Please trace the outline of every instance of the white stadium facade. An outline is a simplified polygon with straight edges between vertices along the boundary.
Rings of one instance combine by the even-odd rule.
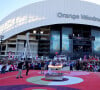
[[[34,58],[36,55],[41,56],[49,56],[51,57],[56,54],[64,54],[69,56],[73,58],[82,57],[85,55],[99,55],[100,57],[100,6],[92,3],[87,2],[80,0],[42,0],[42,1],[30,4],[17,10],[10,14],[6,17],[0,22],[0,31],[1,47],[0,52],[1,57],[7,57],[10,55],[8,54],[13,54],[15,58],[21,57],[25,51],[29,52],[29,50]],[[27,47],[28,44],[29,48],[26,51],[25,47]],[[26,41],[27,42],[29,43],[26,45]]]

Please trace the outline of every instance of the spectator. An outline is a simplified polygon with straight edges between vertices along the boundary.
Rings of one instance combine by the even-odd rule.
[[[41,63],[41,74],[44,74],[45,64],[43,60]]]
[[[71,62],[70,65],[70,71],[73,71],[73,62]]]
[[[5,74],[6,68],[6,64],[4,64],[1,69],[1,74]]]
[[[30,65],[28,61],[25,62],[26,70],[26,76],[28,76],[29,68],[30,70]]]
[[[25,62],[21,61],[18,63],[18,67],[17,67],[18,69],[18,73],[16,79],[18,79],[20,75],[20,78],[23,78],[22,75],[22,67],[24,63]]]

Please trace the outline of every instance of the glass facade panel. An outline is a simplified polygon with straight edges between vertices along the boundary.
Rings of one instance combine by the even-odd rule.
[[[92,41],[92,48],[94,52],[99,53],[100,53],[100,31],[94,30],[93,29],[91,33],[93,34],[91,35],[95,37],[95,39],[96,40]]]
[[[68,52],[72,50],[69,50],[72,48],[71,41],[69,38],[69,35],[72,34],[72,29],[68,27],[63,27],[62,30],[62,52],[66,52],[64,51]]]
[[[51,35],[50,46],[50,52],[59,52],[60,48],[60,31],[51,31]]]

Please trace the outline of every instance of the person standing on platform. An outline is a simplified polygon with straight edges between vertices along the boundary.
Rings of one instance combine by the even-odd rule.
[[[18,64],[17,69],[18,67],[18,73],[16,77],[16,79],[18,79],[20,75],[20,78],[24,78],[22,76],[22,69],[24,62],[25,61],[20,61]]]
[[[49,66],[48,73],[51,74],[52,73],[51,68]],[[53,63],[51,60],[48,66],[50,65],[51,67]]]
[[[28,61],[25,62],[26,70],[26,76],[28,76],[29,68],[30,70],[30,65]]]

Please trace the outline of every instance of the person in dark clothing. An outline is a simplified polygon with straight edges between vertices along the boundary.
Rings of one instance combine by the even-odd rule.
[[[44,68],[45,64],[43,60],[41,63],[41,74],[44,74],[44,72],[45,66]]]
[[[24,63],[25,62],[21,61],[18,63],[18,68],[17,66],[18,70],[18,73],[16,78],[18,79],[20,75],[20,78],[24,78],[22,76],[22,67]]]
[[[70,71],[73,71],[73,63],[71,61],[70,66]]]
[[[26,76],[28,76],[28,71],[29,73],[30,66],[28,61],[25,62],[26,70]]]
[[[79,60],[76,64],[76,70],[80,70],[80,63]]]
[[[50,61],[47,61],[46,64],[46,70],[48,70],[48,66]]]

